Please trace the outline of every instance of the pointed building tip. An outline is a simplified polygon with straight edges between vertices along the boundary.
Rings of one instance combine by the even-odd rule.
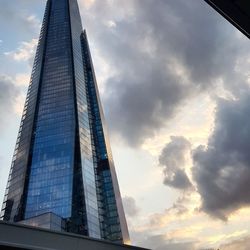
[[[87,38],[87,33],[85,28],[82,33],[83,36],[86,40]]]

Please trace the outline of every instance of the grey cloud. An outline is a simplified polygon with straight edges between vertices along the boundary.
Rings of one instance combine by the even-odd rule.
[[[250,96],[249,92],[245,93],[236,100],[225,100],[219,99],[217,107],[215,125],[214,130],[210,137],[207,147],[200,146],[194,150],[193,155],[194,164],[193,171],[193,177],[197,184],[197,189],[201,196],[202,200],[202,205],[201,209],[212,216],[225,220],[233,212],[242,207],[250,205],[250,191],[249,187],[250,179],[250,156],[249,152],[250,146],[250,121],[249,117],[250,111]]]
[[[183,137],[172,136],[171,138],[171,142],[168,143],[163,149],[159,158],[159,162],[162,167],[163,167],[164,179],[164,184],[178,189],[186,190],[192,188],[192,185],[185,171],[185,167],[187,159],[187,157],[190,153],[191,149],[191,145],[189,141]]]
[[[96,1],[90,10],[83,12],[83,19],[89,33],[92,42],[112,70],[110,78],[106,82],[105,93],[103,97],[108,121],[113,133],[121,135],[130,145],[138,146],[147,138],[154,136],[174,115],[180,106],[184,105],[184,101],[200,92],[211,88],[218,77],[227,80],[226,88],[232,88],[236,83],[231,80],[231,74],[234,70],[237,59],[250,48],[244,39],[238,39],[232,26],[225,21],[202,1],[169,0],[171,1],[158,0],[156,5],[154,1],[147,0],[143,1],[135,0],[133,1],[117,1],[110,4],[106,1]],[[116,23],[116,27],[111,28],[106,25],[107,20],[112,20]],[[119,7],[124,4],[124,9]],[[87,13],[91,12],[91,16]]]
[[[136,204],[136,203],[135,199],[131,197],[126,196],[124,197],[123,198],[123,204],[126,215],[130,217],[134,217],[134,216],[138,215],[139,209]]]

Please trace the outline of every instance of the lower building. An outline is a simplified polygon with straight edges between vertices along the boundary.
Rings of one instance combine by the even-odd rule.
[[[146,249],[122,244],[114,243],[108,241],[100,240],[88,237],[70,233],[66,233],[44,229],[23,225],[16,223],[11,223],[0,221],[0,249],[9,250],[28,250],[26,249],[35,250],[100,250],[146,250]],[[56,217],[52,214],[48,214],[45,216],[53,216],[52,220],[55,222],[55,226],[59,222]],[[47,221],[51,220],[47,218]]]

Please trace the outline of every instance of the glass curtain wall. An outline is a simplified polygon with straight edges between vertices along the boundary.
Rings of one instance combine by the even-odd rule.
[[[118,184],[107,134],[87,38],[86,32],[83,32],[77,0],[48,0],[47,4],[31,78],[11,168],[4,201],[1,214],[1,218],[6,221],[16,222],[54,229],[59,227],[61,230],[121,243],[128,242],[129,237]]]

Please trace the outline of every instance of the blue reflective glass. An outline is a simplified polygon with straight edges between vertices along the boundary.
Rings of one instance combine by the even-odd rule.
[[[70,33],[68,18],[67,5],[65,1],[52,1],[52,11],[50,18],[51,25],[48,30],[44,64],[37,117],[35,126],[33,152],[28,189],[25,218],[29,218],[47,212],[52,212],[66,219],[71,216],[73,169],[74,145],[74,130],[75,126],[74,117],[74,96],[72,83],[73,77],[71,60]]]

